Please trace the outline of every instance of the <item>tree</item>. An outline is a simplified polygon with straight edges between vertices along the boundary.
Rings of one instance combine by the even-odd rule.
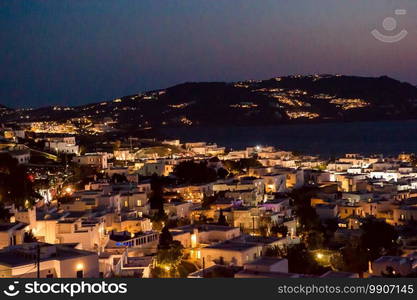
[[[10,213],[8,209],[5,208],[3,203],[1,201],[0,204],[0,223],[3,222],[9,222],[10,218],[12,214]]]
[[[178,268],[183,258],[183,247],[179,241],[173,241],[167,249],[158,249],[156,256],[157,266],[164,271],[162,278],[163,277],[178,277]]]
[[[360,239],[353,239],[348,242],[346,246],[341,249],[340,252],[342,256],[343,261],[343,265],[341,271],[358,273],[362,276],[363,272],[365,272],[368,268],[369,254],[362,244]]]
[[[112,183],[124,183],[128,182],[128,181],[125,175],[124,174],[120,174],[116,173],[112,175],[111,180]]]
[[[227,221],[225,215],[224,217],[223,211],[224,210],[220,209],[220,212],[218,220],[218,225],[227,226],[229,225]]]
[[[121,146],[121,142],[120,140],[116,140],[113,144],[113,150],[115,151],[119,150]]]
[[[328,242],[334,237],[334,234],[338,228],[338,223],[337,219],[327,219],[324,221],[325,235],[325,241]]]
[[[211,222],[212,220],[213,222],[212,218],[206,218],[208,217],[204,214],[201,214],[197,220],[194,220],[194,224],[197,225],[206,224]]]
[[[396,273],[396,272],[392,266],[387,266],[385,272],[381,272],[382,277],[391,278],[398,278],[402,277],[400,273]]]
[[[60,196],[57,200],[59,204],[64,204],[71,203],[75,201],[75,198],[71,196],[67,195],[61,197]]]
[[[29,231],[24,233],[23,242],[26,243],[31,243],[36,242],[38,241],[36,237],[34,235],[32,231],[31,230]]]
[[[166,223],[166,226],[169,228],[181,227],[182,226],[190,225],[190,219],[186,218],[178,218],[174,219],[168,219]]]
[[[383,255],[392,254],[397,254],[398,246],[396,243],[397,237],[398,239],[398,234],[393,226],[388,224],[384,220],[379,220],[373,217],[368,217],[363,223],[361,227],[363,233],[361,237],[361,243],[363,247],[369,251],[370,259],[372,261],[378,258]]]
[[[314,230],[312,230],[308,232],[305,238],[305,242],[308,248],[308,249],[313,250],[319,249],[323,247],[324,241],[324,235],[322,232]]]
[[[287,255],[287,248],[285,247],[275,246],[271,246],[273,247],[268,247],[265,251],[264,256],[271,257],[286,257]]]
[[[229,172],[227,173],[240,173],[241,171],[238,166],[238,163],[234,161],[230,160],[227,160],[223,162],[223,163],[224,168]]]
[[[170,232],[167,226],[165,226],[162,230],[160,236],[159,235],[159,240],[158,249],[169,249],[171,244],[172,244],[173,240],[172,234]]]
[[[160,209],[155,213],[155,214],[151,216],[152,226],[153,230],[159,231],[163,229],[164,225],[167,223],[168,219],[168,217],[163,209],[164,208]]]
[[[289,272],[293,273],[312,274],[323,274],[326,269],[319,265],[314,258],[312,254],[306,247],[303,243],[299,243],[301,244],[296,244],[288,247],[287,252],[287,256],[289,267]]]
[[[244,159],[240,159],[238,163],[239,168],[243,171],[247,171],[250,168],[257,168],[262,167],[262,164],[255,158],[242,158]]]
[[[182,162],[175,166],[174,170],[174,174],[180,181],[188,183],[203,183],[215,181],[217,178],[217,172],[213,169],[208,167],[206,161],[197,162],[191,161],[186,161]]]
[[[243,158],[245,159],[241,159],[238,161],[227,160],[223,162],[223,165],[229,173],[234,173],[238,174],[246,172],[249,168],[255,168],[262,167],[262,165],[257,159],[253,158]]]
[[[288,234],[288,227],[284,225],[280,224],[282,225],[275,225],[271,227],[271,233],[275,234],[276,235],[280,235],[282,237],[286,237]]]
[[[271,231],[271,218],[268,216],[260,216],[258,222],[258,232],[260,236],[266,237],[270,235]]]
[[[28,174],[25,166],[19,165],[16,159],[14,159],[6,153],[7,154],[0,154],[0,200],[4,203],[11,203],[16,205],[16,207],[30,207],[38,200],[42,198],[35,190],[33,177]]]
[[[168,227],[165,226],[162,230],[159,240],[158,249],[156,257],[157,265],[159,269],[159,273],[161,277],[178,277],[178,267],[182,261],[183,255],[183,247],[179,241],[175,241],[169,231]]]
[[[265,237],[269,236],[270,231],[269,230],[268,226],[261,223],[260,224],[258,227],[258,232],[260,236]]]
[[[217,171],[217,176],[221,179],[225,179],[229,174],[229,172],[224,168],[219,168]]]
[[[85,165],[81,165],[74,163],[71,166],[72,172],[73,174],[69,181],[69,182],[73,184],[77,187],[80,188],[84,188],[85,184],[87,184],[94,176],[98,175],[97,169],[91,166]]]
[[[216,201],[216,197],[214,196],[208,196],[205,194],[203,195],[202,204],[201,203],[202,207],[203,208],[209,208],[211,204],[215,202]]]
[[[329,260],[331,268],[336,271],[342,271],[346,269],[346,266],[344,262],[342,253],[341,252],[337,252],[331,255]]]
[[[164,201],[163,194],[164,192],[162,180],[155,174],[151,176],[151,191],[152,189],[151,195],[149,200],[151,209],[158,209],[159,211],[163,210],[163,205]]]
[[[323,233],[323,229],[319,218],[314,208],[311,207],[310,201],[311,197],[315,194],[316,190],[311,188],[301,188],[293,191],[290,195],[294,202],[295,212],[298,219],[299,225],[298,231],[299,231],[304,235],[313,230],[316,230]]]

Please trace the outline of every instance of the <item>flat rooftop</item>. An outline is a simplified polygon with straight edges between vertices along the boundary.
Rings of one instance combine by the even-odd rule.
[[[221,243],[220,243],[213,245],[211,245],[204,248],[209,249],[217,249],[229,251],[244,251],[250,249],[254,247],[257,247],[257,245],[240,242],[234,242],[226,241]]]
[[[232,230],[234,230],[238,227],[233,227],[220,225],[212,224],[204,224],[200,225],[187,225],[175,228],[173,229],[175,230],[188,231],[192,231],[193,229],[197,229],[200,231],[219,231],[226,232]]]
[[[13,228],[17,230],[18,230],[22,229],[28,225],[28,224],[23,223],[19,222],[15,222],[17,223],[6,223],[0,224],[0,232],[5,231],[7,231]]]
[[[289,278],[308,277],[314,277],[312,276],[307,276],[300,274],[289,273],[275,272],[261,272],[249,270],[244,270],[239,272],[238,272],[235,277],[241,277],[239,276],[245,277],[264,278]]]
[[[0,251],[0,265],[3,265],[11,267],[22,266],[32,264],[34,264],[34,258],[29,257],[22,252],[26,249],[23,247],[29,244],[25,244],[24,246],[20,245],[8,248],[4,250]],[[63,245],[53,245],[44,243],[40,243],[41,247],[55,247],[56,249],[51,256],[45,258],[41,258],[41,262],[43,261],[56,260],[63,260],[86,256],[95,255],[95,253],[88,251],[76,249],[69,246]],[[28,250],[33,252],[34,256],[36,252],[36,248]]]
[[[270,257],[262,257],[260,258],[255,260],[247,264],[248,265],[255,265],[270,266],[275,264],[284,260],[285,259],[280,258]]]

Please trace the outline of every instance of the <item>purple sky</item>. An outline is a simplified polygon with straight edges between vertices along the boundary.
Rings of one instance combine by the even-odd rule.
[[[35,107],[55,104],[73,105],[106,100],[151,89],[163,88],[186,81],[232,81],[250,79],[265,79],[279,75],[325,73],[380,76],[386,75],[417,85],[417,0],[261,0],[76,0],[0,1],[0,103],[12,107]],[[408,32],[407,37],[395,44],[386,44],[377,40],[369,33],[376,28],[382,33],[393,36],[405,28]],[[382,21],[391,15],[397,19],[397,28],[390,33],[383,29]],[[394,9],[407,9],[406,16],[395,16]]]

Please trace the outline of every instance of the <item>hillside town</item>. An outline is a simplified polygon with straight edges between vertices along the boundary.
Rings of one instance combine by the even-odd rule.
[[[417,159],[412,153],[400,153],[393,158],[378,154],[365,156],[352,152],[341,157],[326,158],[302,154],[265,145],[255,145],[242,149],[230,149],[211,143],[121,136],[108,129],[111,120],[102,123],[89,126],[82,134],[68,125],[31,124],[0,127],[0,277],[15,278],[212,278],[219,277],[242,278],[290,278],[313,277],[324,278],[415,277],[417,273]]]

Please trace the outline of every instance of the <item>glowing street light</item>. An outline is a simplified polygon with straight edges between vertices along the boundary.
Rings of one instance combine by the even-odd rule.
[[[72,195],[73,191],[72,187],[69,186],[65,188],[64,191],[65,193],[70,195],[71,193]]]

